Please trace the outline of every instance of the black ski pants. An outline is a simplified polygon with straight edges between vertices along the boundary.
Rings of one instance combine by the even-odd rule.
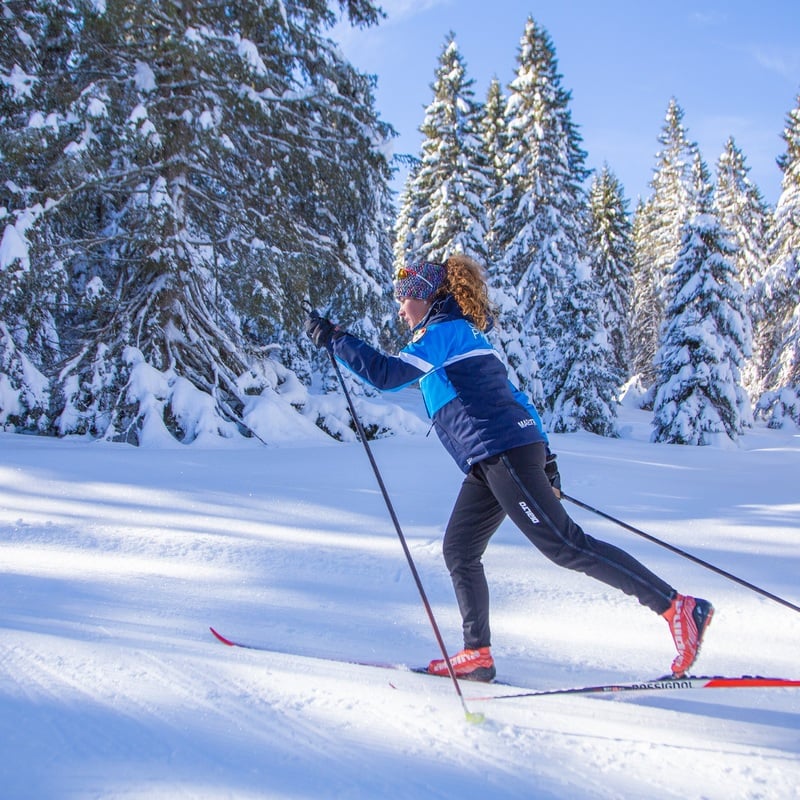
[[[544,470],[546,447],[542,442],[512,449],[476,463],[464,480],[447,526],[443,543],[444,559],[451,576],[463,622],[464,646],[468,648],[491,646],[488,587],[481,559],[491,537],[507,515],[544,555],[559,566],[582,572],[637,598],[640,603],[660,614],[667,610],[675,593],[674,589],[621,549],[587,535],[568,515],[554,494]]]

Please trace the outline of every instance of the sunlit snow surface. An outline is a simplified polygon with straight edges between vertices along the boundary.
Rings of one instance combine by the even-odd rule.
[[[62,798],[702,798],[795,798],[800,784],[800,690],[731,690],[482,701],[470,699],[509,688],[462,685],[468,708],[487,714],[484,725],[468,725],[451,681],[298,657],[319,655],[420,665],[440,653],[362,445],[320,442],[316,437],[276,447],[241,442],[159,449],[1,434],[0,447],[0,794],[4,800]],[[734,449],[650,444],[647,414],[627,409],[619,441],[578,434],[552,437],[567,493],[800,605],[800,435],[755,428]],[[500,678],[517,686],[546,688],[661,677],[675,654],[665,623],[627,596],[550,564],[507,522],[494,537],[485,559],[492,592],[493,648]],[[800,614],[573,506],[567,507],[587,531],[625,547],[681,591],[710,598],[718,609],[694,673],[800,677]],[[373,442],[372,447],[448,647],[460,648],[460,621],[439,548],[443,529],[462,476],[432,437],[405,435]],[[211,638],[209,624],[229,636],[280,650],[280,654],[228,649]]]

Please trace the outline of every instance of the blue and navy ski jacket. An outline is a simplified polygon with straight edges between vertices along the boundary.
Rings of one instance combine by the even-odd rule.
[[[462,312],[452,294],[435,302],[423,321],[413,329],[411,341],[395,356],[385,355],[351,334],[344,333],[331,340],[334,356],[353,372],[379,390],[397,390],[419,381],[427,412],[442,443],[464,472],[481,460],[513,448],[537,442],[547,442],[539,414],[529,399],[509,381],[506,368],[487,338]]]

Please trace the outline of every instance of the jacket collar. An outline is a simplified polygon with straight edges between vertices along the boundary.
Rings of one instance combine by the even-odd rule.
[[[435,322],[451,321],[457,319],[464,319],[465,316],[452,294],[448,294],[443,297],[436,299],[426,315],[423,319],[414,329],[417,330]]]

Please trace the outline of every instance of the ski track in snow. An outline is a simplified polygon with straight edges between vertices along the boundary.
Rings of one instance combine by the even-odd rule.
[[[117,445],[0,435],[0,796],[5,800],[76,798],[688,798],[782,800],[800,797],[800,692],[793,690],[709,690],[606,697],[556,697],[480,702],[470,698],[509,689],[461,684],[469,709],[487,714],[483,725],[468,725],[451,681],[296,656],[301,653],[422,664],[439,653],[361,445],[143,450]],[[579,435],[553,437],[567,492],[797,603],[800,435],[756,429],[735,449],[685,448]],[[485,555],[493,602],[494,651],[502,679],[540,689],[656,677],[666,672],[673,654],[666,627],[628,597],[544,561],[512,527],[503,525]],[[622,545],[681,589],[710,597],[718,608],[695,673],[800,676],[800,615],[572,507],[568,509],[588,531]],[[461,476],[431,439],[400,437],[372,444],[445,640],[453,651],[459,647],[459,619],[440,552],[440,537]],[[208,632],[209,623],[228,636],[283,651],[267,653],[223,647]]]

